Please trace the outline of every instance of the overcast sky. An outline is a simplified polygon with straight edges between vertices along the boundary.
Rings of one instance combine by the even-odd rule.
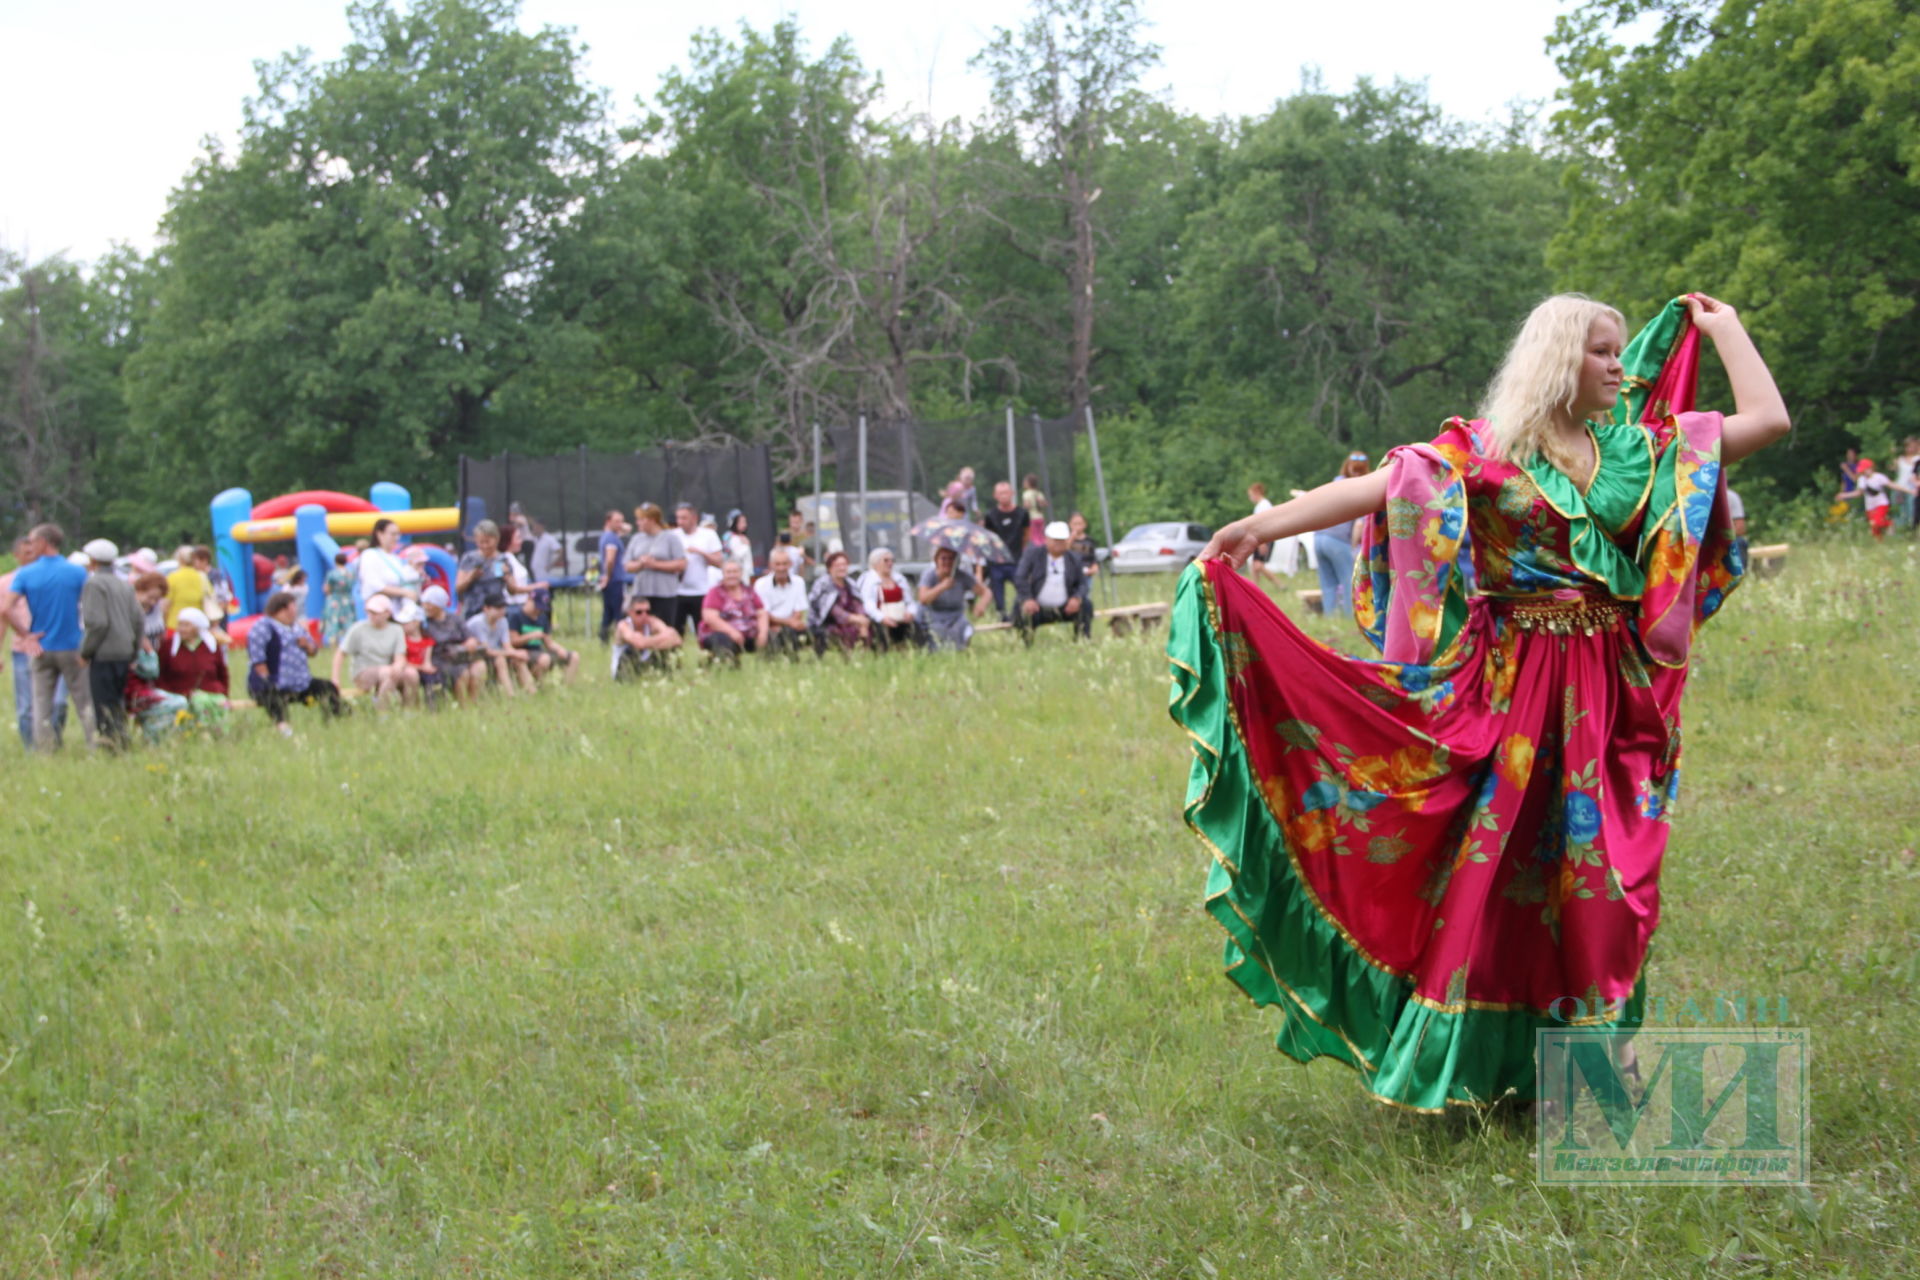
[[[252,63],[304,46],[323,59],[337,54],[349,35],[344,0],[89,0],[77,4],[0,0],[0,48],[8,52],[0,95],[0,245],[34,256],[95,257],[117,240],[149,250],[168,197],[210,134],[233,138],[243,100],[257,85]],[[1164,62],[1148,79],[1183,108],[1209,116],[1256,114],[1298,87],[1302,66],[1317,66],[1331,89],[1344,90],[1358,77],[1425,79],[1440,106],[1468,120],[1504,119],[1513,99],[1548,100],[1559,82],[1543,43],[1563,5],[1559,0],[1242,0],[1141,0],[1151,39],[1164,47]],[[689,35],[700,26],[768,28],[783,16],[793,15],[815,53],[841,33],[850,36],[865,64],[885,75],[889,107],[932,107],[937,115],[972,117],[985,104],[984,84],[965,64],[999,26],[1014,25],[1027,10],[1026,0],[979,0],[921,8],[894,0],[714,0],[669,4],[654,0],[523,0],[523,26],[566,25],[587,48],[586,78],[609,89],[622,116],[684,57]]]

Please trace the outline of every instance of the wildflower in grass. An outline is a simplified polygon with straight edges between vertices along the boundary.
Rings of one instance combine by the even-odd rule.
[[[30,941],[30,949],[37,951],[45,941],[45,935],[35,901],[28,899],[25,904],[25,915]]]

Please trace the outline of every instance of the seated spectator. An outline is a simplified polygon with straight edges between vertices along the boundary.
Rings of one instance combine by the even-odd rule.
[[[191,607],[180,611],[174,630],[165,634],[157,647],[158,669],[157,685],[160,689],[194,701],[203,696],[218,699],[222,707],[230,691],[230,679],[225,654],[204,611]],[[196,715],[201,707],[196,703]]]
[[[684,643],[682,633],[654,615],[652,602],[648,597],[636,595],[628,603],[626,615],[616,626],[613,635],[613,677],[618,680],[649,672],[662,672],[668,669],[670,654]]]
[[[497,595],[486,600],[478,613],[468,619],[466,625],[469,636],[478,642],[480,656],[490,665],[499,688],[507,696],[514,696],[516,679],[529,692],[535,687],[527,652],[514,646],[506,619],[508,607],[504,595]]]
[[[933,568],[922,576],[917,595],[924,616],[930,647],[963,650],[969,646],[973,628],[968,618],[968,599],[972,597],[975,616],[983,613],[991,600],[983,583],[959,565],[958,553],[952,548],[942,547],[935,550]]]
[[[448,591],[436,584],[423,590],[420,602],[423,616],[420,626],[421,634],[432,642],[431,662],[442,683],[459,702],[471,702],[477,693],[484,676],[480,642],[469,634],[464,622],[451,612]]]
[[[1071,623],[1078,637],[1090,637],[1092,610],[1086,577],[1078,558],[1068,548],[1070,533],[1067,523],[1055,520],[1044,527],[1042,544],[1028,547],[1019,560],[1014,577],[1016,596],[1015,623],[1030,644],[1035,627],[1060,622]]]
[[[290,593],[279,591],[270,596],[261,615],[248,634],[249,694],[267,712],[283,735],[291,737],[292,729],[287,719],[287,708],[291,703],[320,704],[329,715],[338,716],[345,710],[336,683],[312,676],[308,658],[319,649],[305,627],[295,628],[295,603]]]
[[[334,655],[331,674],[333,682],[338,686],[343,660],[351,660],[350,675],[354,686],[374,697],[376,704],[397,695],[403,702],[418,698],[420,691],[419,675],[406,661],[404,631],[393,622],[393,608],[390,597],[382,593],[368,595],[364,605],[367,617],[350,628]]]
[[[766,648],[770,624],[768,614],[759,597],[746,586],[740,561],[729,560],[722,563],[720,583],[708,591],[703,600],[697,632],[700,646],[718,658],[737,661],[742,652],[762,652]]]
[[[815,581],[808,598],[808,614],[817,652],[823,652],[829,641],[843,651],[869,644],[872,623],[866,615],[858,592],[849,578],[850,561],[845,551],[833,550],[825,557],[824,571]]]
[[[916,614],[904,581],[895,575],[896,556],[889,548],[874,548],[868,557],[869,571],[861,578],[860,589],[863,610],[872,622],[876,645],[881,650],[911,647],[916,637]]]
[[[424,611],[418,603],[410,599],[402,601],[394,611],[394,624],[402,630],[404,659],[417,679],[424,701],[435,691],[446,687],[441,673],[432,660],[433,641],[423,633]]]
[[[564,682],[571,684],[578,674],[579,654],[561,645],[551,637],[549,623],[550,612],[546,607],[547,592],[537,589],[528,594],[509,615],[510,641],[527,656],[529,669],[536,680],[557,666],[563,673]]]
[[[796,655],[807,641],[809,633],[808,598],[804,584],[792,573],[793,553],[783,545],[776,545],[770,556],[770,572],[753,583],[753,590],[763,606],[769,622],[768,651]]]

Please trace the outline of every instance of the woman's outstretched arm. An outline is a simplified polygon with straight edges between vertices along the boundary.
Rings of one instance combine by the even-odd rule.
[[[1237,568],[1251,557],[1260,544],[1345,523],[1383,508],[1385,502],[1391,463],[1366,475],[1329,482],[1287,502],[1229,524],[1217,532],[1199,558],[1223,557]]]
[[[1730,464],[1782,439],[1792,427],[1785,403],[1766,364],[1731,306],[1701,294],[1686,297],[1693,325],[1712,341],[1730,380],[1736,411],[1724,419],[1721,446],[1722,461]]]

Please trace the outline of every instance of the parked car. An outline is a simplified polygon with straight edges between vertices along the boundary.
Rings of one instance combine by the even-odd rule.
[[[1179,571],[1192,562],[1210,541],[1213,531],[1204,525],[1168,521],[1145,524],[1131,529],[1113,548],[1111,563],[1114,572],[1123,574],[1152,572]]]

